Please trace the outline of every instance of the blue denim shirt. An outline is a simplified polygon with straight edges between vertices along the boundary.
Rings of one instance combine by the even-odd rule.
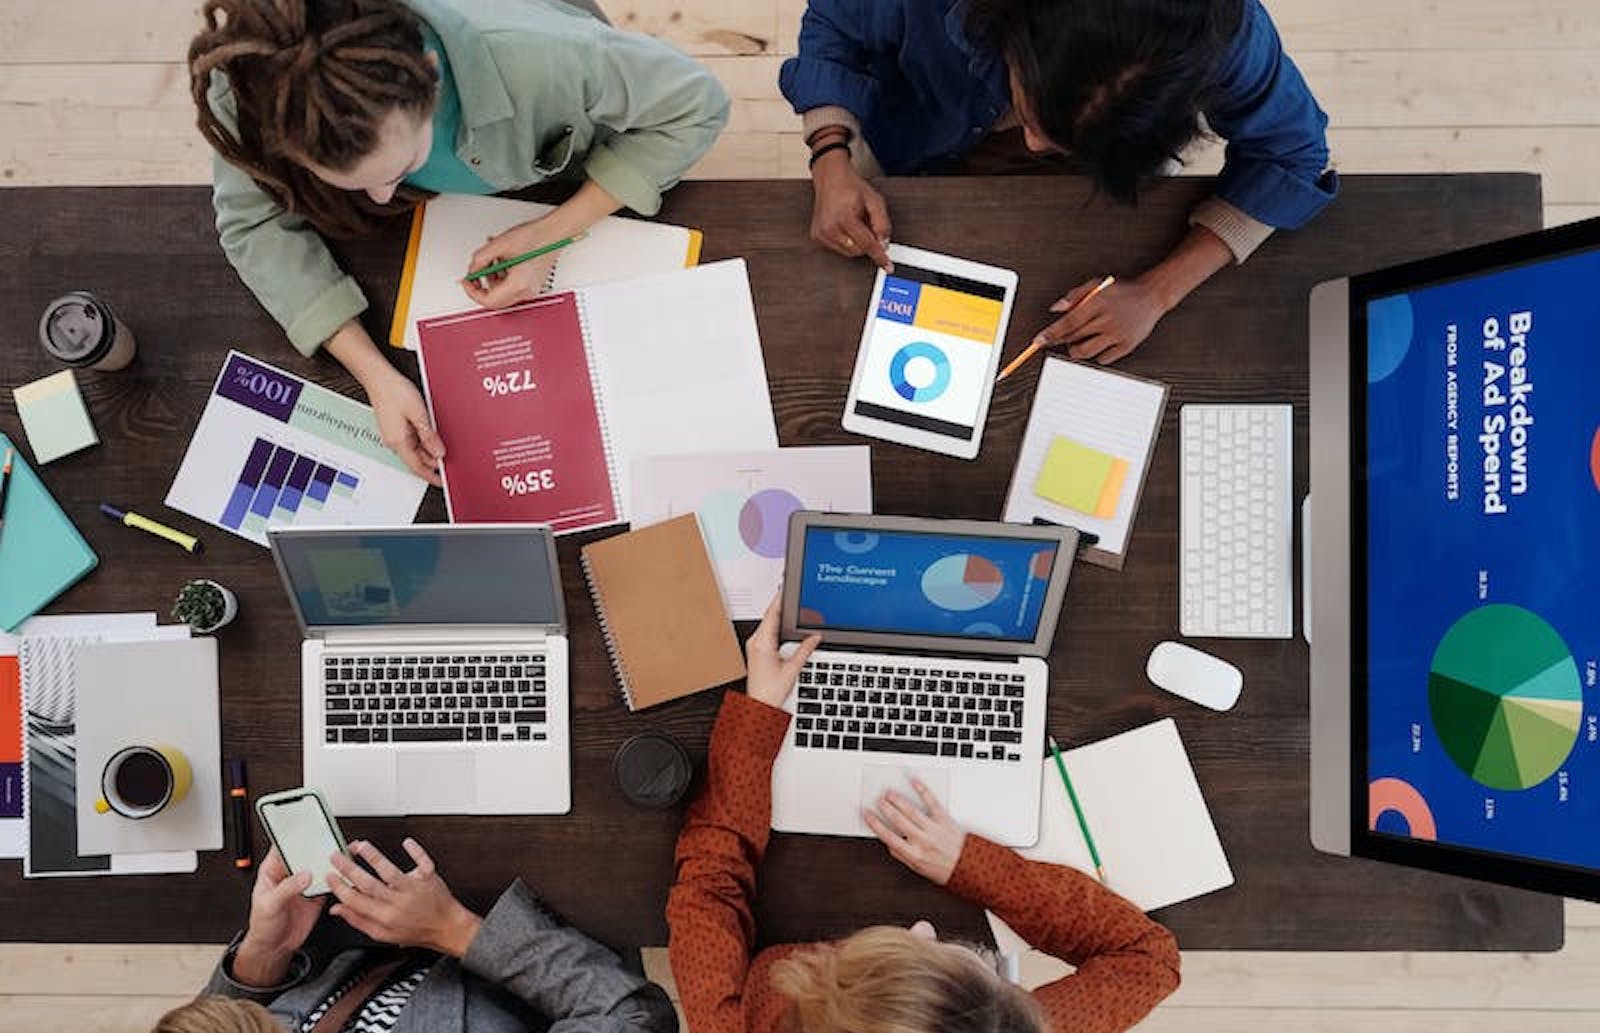
[[[798,56],[783,62],[779,87],[797,112],[835,104],[855,114],[878,162],[891,174],[926,173],[956,160],[974,147],[1010,107],[1008,71],[1000,54],[971,43],[964,28],[965,0],[810,0],[801,24]],[[1225,162],[1215,194],[1258,221],[1279,228],[1297,228],[1311,219],[1336,195],[1337,175],[1328,169],[1327,120],[1296,66],[1286,55],[1272,21],[1259,0],[1246,0],[1241,28],[1215,74],[1216,93],[1204,112],[1209,128],[1226,141]]]

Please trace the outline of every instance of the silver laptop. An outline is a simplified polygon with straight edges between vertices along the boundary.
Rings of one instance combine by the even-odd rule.
[[[553,537],[544,525],[488,525],[269,529],[269,544],[303,631],[303,760],[305,784],[321,789],[339,815],[465,814],[556,814],[570,811],[568,652],[563,599]]]
[[[860,814],[889,788],[907,791],[910,777],[920,778],[961,825],[1005,845],[1024,846],[1037,842],[1048,676],[1046,662],[1080,535],[1070,527],[799,512],[791,517],[782,601],[782,635],[787,642],[820,632],[825,642],[809,661],[785,707],[795,715],[773,772],[773,827],[781,831],[856,836],[872,835]]]

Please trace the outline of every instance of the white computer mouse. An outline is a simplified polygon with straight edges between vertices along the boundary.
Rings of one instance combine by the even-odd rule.
[[[1147,675],[1154,684],[1167,691],[1213,710],[1225,711],[1234,707],[1242,690],[1243,676],[1237,667],[1212,655],[1176,641],[1163,641],[1153,649],[1147,662]]]

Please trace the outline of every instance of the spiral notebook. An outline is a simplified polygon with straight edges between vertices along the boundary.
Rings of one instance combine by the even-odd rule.
[[[696,516],[692,513],[587,545],[581,551],[581,562],[622,694],[630,710],[636,711],[744,677],[746,668]]]
[[[635,456],[775,448],[777,437],[744,261],[728,260],[657,276],[563,292],[504,310],[485,310],[421,321],[419,355],[433,423],[448,445],[442,471],[448,512],[453,522],[545,522],[559,535],[629,520],[625,471]]]
[[[472,308],[459,282],[469,257],[488,238],[522,222],[539,218],[554,210],[552,205],[506,198],[442,194],[415,208],[390,334],[390,344],[414,350],[418,347],[418,321]],[[612,216],[601,220],[579,241],[559,253],[545,290],[563,290],[690,267],[698,262],[702,239],[700,231],[662,223]]]

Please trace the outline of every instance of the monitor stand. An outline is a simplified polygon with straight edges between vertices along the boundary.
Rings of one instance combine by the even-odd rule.
[[[1312,496],[1308,493],[1302,501],[1301,512],[1302,570],[1302,635],[1307,644],[1311,644],[1312,602],[1312,548],[1311,544],[1312,522]]]

